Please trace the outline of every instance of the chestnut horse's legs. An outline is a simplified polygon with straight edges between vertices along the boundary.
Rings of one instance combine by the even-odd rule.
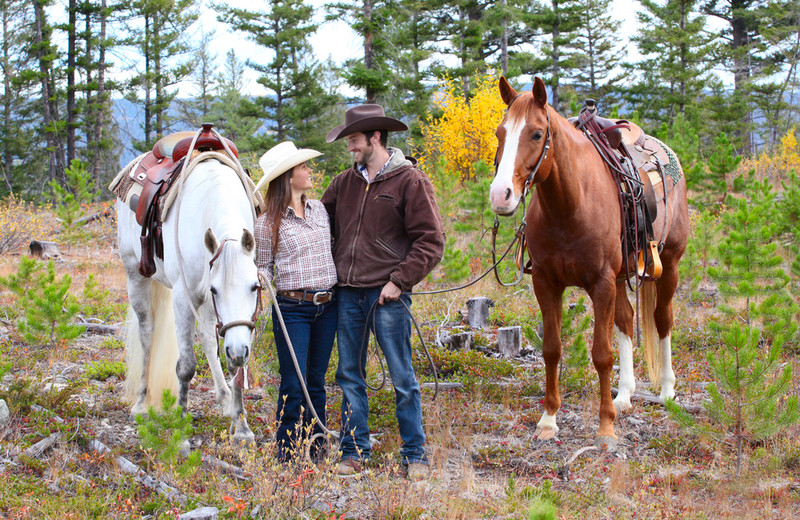
[[[654,315],[655,324],[658,334],[660,346],[661,366],[659,377],[659,382],[661,390],[659,397],[663,400],[675,397],[675,377],[672,366],[671,355],[671,332],[673,325],[672,300],[678,284],[678,270],[677,259],[664,262],[662,276],[656,283],[657,293],[657,303]]]
[[[633,363],[633,309],[627,296],[626,281],[623,279],[616,282],[616,300],[614,322],[618,343],[620,371],[619,375],[618,394],[613,403],[617,411],[629,410],[632,406],[630,400],[635,390],[635,381]]]
[[[553,438],[559,430],[556,421],[556,414],[560,407],[560,393],[558,375],[560,360],[562,352],[561,334],[563,291],[564,287],[555,287],[544,281],[545,276],[533,274],[535,294],[542,312],[543,324],[543,355],[545,363],[546,379],[546,384],[544,406],[545,410],[537,426],[535,437],[541,440]]]
[[[599,448],[607,447],[610,451],[616,448],[616,437],[613,424],[616,414],[611,395],[611,374],[613,367],[613,355],[611,341],[611,337],[614,319],[616,300],[616,284],[613,272],[606,276],[600,276],[597,281],[588,291],[593,303],[595,319],[592,352],[592,359],[598,374],[600,386],[600,406],[599,415],[600,423],[595,439],[595,445]]]

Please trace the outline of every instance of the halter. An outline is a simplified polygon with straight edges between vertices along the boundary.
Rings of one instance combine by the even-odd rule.
[[[224,325],[218,313],[216,303],[215,295],[212,291],[212,302],[217,323],[216,326],[216,338],[218,344],[220,338],[231,328],[238,326],[245,326],[249,328],[251,332],[256,328],[255,322],[260,309],[262,287],[259,284],[256,306],[250,320],[238,320],[232,321]],[[214,263],[219,257],[226,243],[230,241],[234,241],[234,239],[228,238],[221,241],[218,249],[209,262],[209,269],[213,268]]]

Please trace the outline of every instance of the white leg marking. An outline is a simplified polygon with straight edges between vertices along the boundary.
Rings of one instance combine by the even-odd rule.
[[[538,440],[547,440],[555,437],[559,429],[556,423],[556,415],[550,415],[545,411],[537,424],[537,428],[534,435]]]
[[[672,368],[671,353],[671,334],[669,334],[660,341],[661,363],[660,384],[661,388],[660,397],[663,400],[676,397],[674,388],[676,379]]]
[[[615,408],[619,411],[629,410],[632,407],[630,399],[635,389],[635,381],[633,363],[633,350],[632,339],[624,333],[615,325],[614,328],[616,332],[619,348],[619,363],[620,369],[618,395],[613,401]]]

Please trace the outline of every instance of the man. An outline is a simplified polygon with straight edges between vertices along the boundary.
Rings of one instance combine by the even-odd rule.
[[[333,255],[339,279],[337,297],[339,301],[338,347],[339,363],[336,377],[343,394],[340,445],[342,457],[337,470],[340,475],[357,474],[371,453],[368,424],[368,403],[364,370],[366,362],[365,328],[372,306],[375,318],[369,317],[369,323],[384,354],[396,395],[397,420],[402,441],[400,457],[409,479],[418,480],[426,477],[429,472],[422,421],[420,389],[412,367],[411,336],[411,319],[403,303],[410,307],[411,299],[407,293],[431,271],[442,258],[445,241],[442,222],[430,181],[399,149],[386,147],[388,132],[408,130],[402,122],[385,116],[381,105],[367,104],[347,109],[344,123],[334,128],[327,135],[328,143],[346,137],[349,151],[354,155],[355,165],[335,177],[321,199],[329,213],[334,239]]]

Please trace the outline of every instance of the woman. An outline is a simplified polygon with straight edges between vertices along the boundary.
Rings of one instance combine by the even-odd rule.
[[[265,176],[256,184],[256,190],[268,184],[265,209],[255,224],[256,248],[256,264],[268,283],[274,283],[277,293],[277,301],[313,406],[321,422],[325,424],[326,393],[324,383],[337,325],[337,308],[332,289],[338,280],[332,256],[330,228],[327,211],[319,201],[307,198],[305,192],[312,187],[311,172],[305,161],[323,154],[311,149],[297,149],[292,142],[282,142],[265,153],[259,162]],[[278,425],[276,436],[279,460],[286,461],[303,453],[303,439],[322,430],[317,422],[311,427],[313,416],[307,404],[277,313],[273,307],[273,329],[279,361],[281,379],[276,418]],[[312,459],[317,460],[325,454],[318,452],[321,442],[311,447]]]

